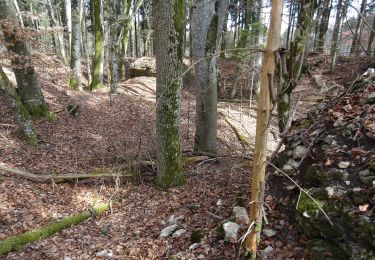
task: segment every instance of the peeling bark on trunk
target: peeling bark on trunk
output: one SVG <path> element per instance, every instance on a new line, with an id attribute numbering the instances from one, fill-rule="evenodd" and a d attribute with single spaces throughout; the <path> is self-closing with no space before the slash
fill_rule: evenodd
<path id="1" fill-rule="evenodd" d="M 72 74 L 69 83 L 70 88 L 77 90 L 82 91 L 81 76 L 81 22 L 80 15 L 81 7 L 80 0 L 72 0 L 72 11 L 71 9 L 72 17 L 72 41 L 71 52 L 70 67 L 72 70 Z"/>
<path id="2" fill-rule="evenodd" d="M 264 208 L 265 180 L 267 149 L 267 139 L 271 107 L 271 100 L 270 85 L 273 89 L 273 82 L 270 82 L 273 78 L 275 67 L 275 53 L 279 46 L 279 42 L 281 26 L 283 5 L 283 0 L 273 0 L 268 34 L 262 71 L 261 80 L 259 102 L 257 112 L 257 117 L 256 136 L 252 176 L 249 221 L 251 227 L 245 241 L 245 248 L 251 255 L 252 259 L 255 259 L 257 251 L 257 246 L 259 242 L 261 233 Z"/>
<path id="3" fill-rule="evenodd" d="M 47 117 L 50 115 L 48 107 L 45 102 L 38 77 L 31 63 L 31 56 L 27 48 L 27 44 L 16 36 L 19 30 L 19 24 L 13 3 L 5 0 L 0 0 L 0 19 L 8 19 L 14 22 L 7 24 L 7 28 L 2 27 L 4 36 L 7 46 L 8 51 L 15 55 L 12 61 L 12 65 L 15 75 L 21 99 L 24 105 L 31 115 L 39 117 Z M 14 32 L 14 34 L 10 34 L 9 32 Z"/>
<path id="4" fill-rule="evenodd" d="M 192 34 L 193 56 L 195 60 L 205 59 L 196 64 L 196 76 L 197 80 L 196 97 L 196 120 L 195 143 L 194 150 L 201 152 L 216 153 L 217 127 L 217 58 L 214 54 L 219 51 L 221 36 L 225 15 L 227 9 L 228 1 L 223 0 L 219 1 L 203 0 L 205 1 L 197 1 L 194 5 L 192 12 Z M 215 4 L 217 9 L 215 11 Z"/>
<path id="5" fill-rule="evenodd" d="M 29 118 L 29 114 L 27 110 L 24 106 L 20 98 L 17 93 L 15 88 L 14 88 L 4 72 L 0 66 L 0 89 L 4 92 L 8 99 L 14 113 L 17 121 L 22 130 L 24 136 L 29 144 L 33 145 L 37 145 L 37 137 L 36 133 L 35 128 L 32 122 Z"/>
<path id="6" fill-rule="evenodd" d="M 157 73 L 156 96 L 156 139 L 157 145 L 156 149 L 158 169 L 157 185 L 164 189 L 183 184 L 185 180 L 182 166 L 180 140 L 180 119 L 181 97 L 182 80 L 181 76 L 182 68 L 183 49 L 185 13 L 185 0 L 154 0 L 155 34 L 155 48 Z"/>

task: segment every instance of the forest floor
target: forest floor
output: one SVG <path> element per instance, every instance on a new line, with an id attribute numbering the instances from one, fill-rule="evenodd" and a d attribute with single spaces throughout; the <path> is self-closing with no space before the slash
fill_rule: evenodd
<path id="1" fill-rule="evenodd" d="M 161 259 L 176 255 L 180 259 L 235 259 L 239 251 L 239 244 L 226 243 L 218 236 L 216 228 L 226 219 L 230 219 L 234 205 L 247 205 L 251 178 L 251 149 L 242 146 L 229 125 L 225 122 L 223 114 L 253 143 L 255 137 L 256 105 L 254 101 L 251 108 L 247 102 L 219 102 L 218 157 L 195 163 L 186 163 L 185 168 L 187 182 L 184 186 L 165 191 L 155 188 L 155 170 L 149 169 L 136 171 L 128 165 L 135 160 L 155 160 L 154 135 L 155 77 L 138 77 L 120 83 L 119 94 L 110 96 L 105 89 L 93 93 L 72 91 L 67 88 L 69 70 L 65 68 L 57 61 L 45 56 L 55 66 L 47 66 L 39 69 L 45 97 L 51 109 L 58 112 L 56 121 L 34 120 L 40 141 L 38 147 L 31 147 L 24 142 L 4 96 L 0 93 L 0 163 L 32 172 L 62 174 L 111 172 L 116 173 L 130 172 L 134 177 L 125 177 L 118 181 L 114 177 L 57 184 L 37 183 L 0 171 L 0 240 L 47 224 L 59 219 L 85 210 L 97 202 L 112 199 L 114 203 L 109 213 L 69 228 L 49 238 L 30 244 L 19 251 L 9 253 L 5 259 L 101 259 L 100 254 L 107 249 L 105 256 L 115 259 Z M 296 227 L 288 221 L 288 217 L 274 209 L 277 203 L 275 198 L 266 196 L 267 207 L 266 212 L 269 223 L 266 227 L 277 231 L 273 237 L 262 236 L 260 255 L 265 247 L 271 246 L 274 250 L 268 254 L 268 258 L 302 259 L 306 257 L 305 240 Z M 193 82 L 187 78 L 183 92 L 182 115 L 182 147 L 185 155 L 191 154 L 194 137 L 194 120 L 195 116 Z M 358 73 L 360 65 L 358 60 L 348 61 L 339 66 L 337 74 L 330 76 L 320 70 L 327 67 L 328 57 L 310 58 L 314 73 L 322 75 L 329 86 L 341 85 Z M 303 97 L 298 107 L 297 118 L 306 115 L 310 107 L 322 97 L 311 76 L 305 75 L 292 100 L 301 92 Z M 185 216 L 180 226 L 187 232 L 176 238 L 158 238 L 171 215 Z M 271 122 L 268 149 L 271 153 L 279 141 L 275 115 Z M 190 250 L 192 231 L 202 229 L 204 234 L 199 247 Z M 220 61 L 223 77 L 230 77 L 234 67 L 230 61 Z M 69 115 L 65 108 L 70 104 L 79 104 L 78 116 Z M 241 236 L 247 231 L 241 228 Z"/>

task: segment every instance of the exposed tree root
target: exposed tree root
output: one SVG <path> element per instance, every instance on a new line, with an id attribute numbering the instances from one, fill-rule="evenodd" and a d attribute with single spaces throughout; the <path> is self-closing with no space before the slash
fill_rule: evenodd
<path id="1" fill-rule="evenodd" d="M 71 216 L 66 217 L 58 221 L 41 228 L 39 228 L 17 235 L 8 238 L 4 240 L 0 241 L 0 255 L 3 255 L 14 250 L 20 249 L 23 246 L 29 243 L 37 241 L 41 239 L 49 237 L 62 230 L 74 225 L 80 224 L 80 223 L 94 215 L 99 215 L 105 212 L 108 208 L 108 203 L 104 203 L 99 205 L 81 213 Z"/>

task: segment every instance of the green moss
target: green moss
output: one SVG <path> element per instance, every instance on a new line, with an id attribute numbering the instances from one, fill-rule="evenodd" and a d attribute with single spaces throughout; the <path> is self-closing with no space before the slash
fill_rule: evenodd
<path id="1" fill-rule="evenodd" d="M 37 105 L 35 104 L 27 103 L 29 104 L 25 104 L 26 109 L 27 109 L 30 114 L 31 115 L 38 118 L 49 118 L 47 117 L 51 114 L 50 113 L 48 106 L 45 103 Z"/>
<path id="2" fill-rule="evenodd" d="M 204 236 L 204 230 L 200 228 L 199 228 L 195 230 L 194 230 L 191 235 L 190 239 L 192 244 L 196 243 L 200 243 L 202 239 Z"/>
<path id="3" fill-rule="evenodd" d="M 319 208 L 313 200 L 307 196 L 304 192 L 300 192 L 299 200 L 297 205 L 296 208 L 298 213 L 302 214 L 306 212 L 309 215 L 313 217 L 318 215 L 320 211 Z M 315 198 L 316 201 L 319 205 L 321 208 L 323 205 L 324 204 L 320 201 L 316 199 Z"/>
<path id="4" fill-rule="evenodd" d="M 322 168 L 321 166 L 314 164 L 308 168 L 306 173 L 304 177 L 307 182 L 311 185 L 316 187 L 323 186 L 327 186 L 334 176 L 329 174 L 328 173 L 328 172 L 323 169 Z"/>
<path id="5" fill-rule="evenodd" d="M 87 219 L 92 215 L 91 211 L 85 211 L 85 212 L 72 216 L 67 217 L 55 223 L 53 223 L 45 227 L 32 230 L 25 233 L 8 238 L 4 240 L 0 241 L 0 255 L 3 255 L 11 251 L 20 249 L 23 246 L 29 243 L 34 242 L 39 240 L 50 236 L 60 231 L 73 225 L 76 225 Z M 108 204 L 102 204 L 92 209 L 94 213 L 99 215 L 106 211 L 108 207 Z"/>
<path id="6" fill-rule="evenodd" d="M 314 260 L 346 259 L 348 259 L 346 254 L 338 247 L 324 240 L 316 239 L 308 241 L 307 246 L 308 249 L 310 253 L 310 255 L 309 259 Z"/>
<path id="7" fill-rule="evenodd" d="M 185 0 L 175 0 L 174 26 L 177 33 L 176 43 L 178 47 L 177 52 L 178 57 L 182 60 L 183 54 L 183 45 L 185 33 L 185 9 L 186 11 L 185 4 Z"/>
<path id="8" fill-rule="evenodd" d="M 101 20 L 101 14 L 100 9 L 102 8 L 101 5 L 101 1 L 99 0 L 94 0 L 93 3 L 94 10 L 94 14 L 95 42 L 95 50 L 93 60 L 93 70 L 92 81 L 89 87 L 91 91 L 104 87 L 100 78 L 101 78 L 101 72 L 102 74 L 101 67 L 102 60 L 103 38 L 103 30 Z"/>
<path id="9" fill-rule="evenodd" d="M 74 90 L 78 90 L 79 88 L 79 81 L 76 76 L 72 76 L 69 81 L 69 87 Z"/>

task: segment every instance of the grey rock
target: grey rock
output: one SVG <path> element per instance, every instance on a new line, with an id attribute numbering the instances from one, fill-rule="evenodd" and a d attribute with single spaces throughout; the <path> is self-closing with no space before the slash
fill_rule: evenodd
<path id="1" fill-rule="evenodd" d="M 272 246 L 268 246 L 263 250 L 262 255 L 262 256 L 267 257 L 268 255 L 269 254 L 274 250 Z"/>
<path id="2" fill-rule="evenodd" d="M 340 199 L 344 197 L 344 196 L 347 192 L 344 190 L 334 187 L 326 187 L 325 189 L 329 198 Z"/>
<path id="3" fill-rule="evenodd" d="M 241 225 L 248 225 L 249 223 L 249 219 L 248 214 L 246 208 L 242 207 L 240 207 L 236 206 L 235 208 L 234 206 L 233 212 L 236 218 L 236 222 Z"/>
<path id="4" fill-rule="evenodd" d="M 332 168 L 328 170 L 328 174 L 331 175 L 336 179 L 342 179 L 340 180 L 345 181 L 349 178 L 349 174 L 346 170 L 334 168 Z"/>
<path id="5" fill-rule="evenodd" d="M 199 247 L 200 245 L 200 243 L 195 243 L 189 246 L 189 250 L 193 250 Z"/>
<path id="6" fill-rule="evenodd" d="M 165 238 L 169 236 L 176 230 L 177 230 L 178 226 L 179 225 L 174 224 L 174 225 L 169 226 L 163 229 L 160 234 L 159 237 L 160 238 Z"/>
<path id="7" fill-rule="evenodd" d="M 202 254 L 201 254 L 197 256 L 197 259 L 205 259 L 205 256 Z"/>
<path id="8" fill-rule="evenodd" d="M 370 175 L 370 171 L 367 169 L 363 171 L 360 171 L 359 173 L 360 178 L 361 177 L 365 177 L 369 175 Z"/>
<path id="9" fill-rule="evenodd" d="M 184 234 L 185 232 L 186 234 L 186 230 L 184 229 L 180 229 L 178 230 L 172 234 L 173 239 L 174 238 L 177 238 Z"/>
<path id="10" fill-rule="evenodd" d="M 367 97 L 366 100 L 367 103 L 375 103 L 375 92 L 370 93 Z"/>
<path id="11" fill-rule="evenodd" d="M 238 231 L 240 227 L 237 223 L 231 222 L 227 222 L 223 224 L 223 227 L 225 234 L 224 240 L 228 242 L 235 243 L 237 243 L 238 239 Z"/>
<path id="12" fill-rule="evenodd" d="M 295 147 L 293 151 L 293 158 L 296 159 L 300 159 L 304 157 L 308 151 L 308 150 L 305 146 L 299 145 Z"/>
<path id="13" fill-rule="evenodd" d="M 185 218 L 185 216 L 183 215 L 181 215 L 177 217 L 174 216 L 176 215 L 171 215 L 167 221 L 167 225 L 171 226 L 172 225 L 177 224 L 181 224 L 182 222 Z"/>
<path id="14" fill-rule="evenodd" d="M 341 169 L 347 169 L 350 165 L 352 163 L 348 162 L 344 162 L 346 161 L 338 163 L 338 167 Z"/>
<path id="15" fill-rule="evenodd" d="M 262 232 L 268 237 L 272 237 L 272 236 L 276 235 L 276 231 L 272 229 L 264 229 Z"/>
<path id="16" fill-rule="evenodd" d="M 360 180 L 365 184 L 367 185 L 371 185 L 375 180 L 375 176 L 360 176 Z"/>
<path id="17" fill-rule="evenodd" d="M 101 251 L 96 253 L 96 257 L 101 257 L 108 258 L 106 259 L 112 258 L 113 255 L 112 250 L 103 250 Z"/>

